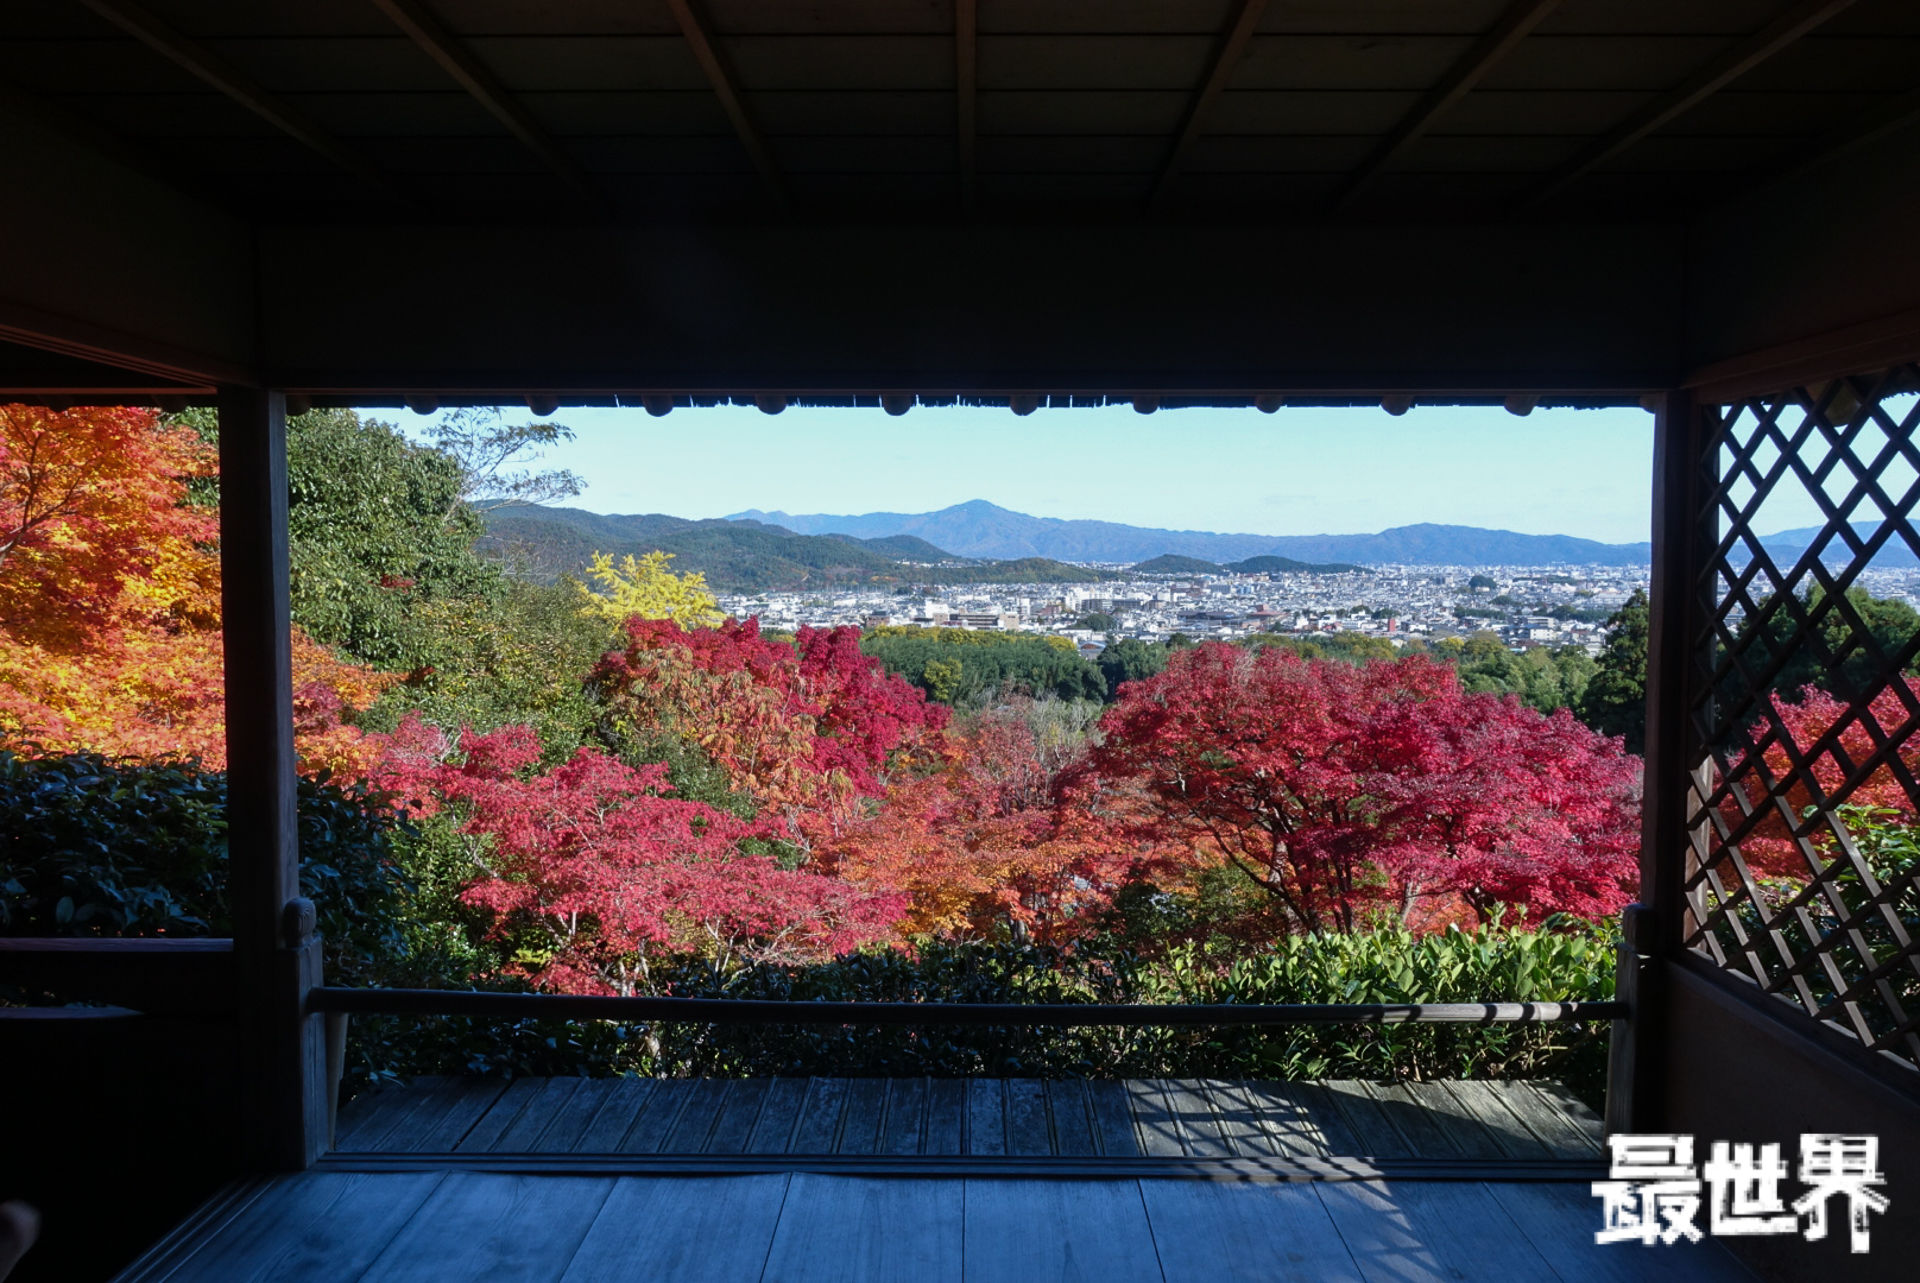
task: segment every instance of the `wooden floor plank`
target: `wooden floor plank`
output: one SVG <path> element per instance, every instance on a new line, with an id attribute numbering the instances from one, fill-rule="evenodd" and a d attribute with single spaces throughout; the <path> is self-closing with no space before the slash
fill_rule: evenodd
<path id="1" fill-rule="evenodd" d="M 1753 1277 L 1721 1244 L 1708 1237 L 1697 1243 L 1681 1241 L 1671 1245 L 1644 1245 L 1635 1243 L 1595 1244 L 1593 1236 L 1600 1223 L 1600 1205 L 1586 1185 L 1551 1182 L 1491 1182 L 1485 1187 L 1565 1283 L 1753 1283 Z"/>
<path id="2" fill-rule="evenodd" d="M 1604 1152 L 1604 1124 L 1600 1117 L 1588 1106 L 1559 1082 L 1532 1080 L 1522 1084 L 1537 1093 L 1575 1127 L 1584 1138 L 1590 1153 L 1597 1155 Z"/>
<path id="3" fill-rule="evenodd" d="M 802 1105 L 789 1152 L 819 1154 L 833 1153 L 849 1085 L 845 1078 L 814 1078 L 809 1080 L 807 1095 Z"/>
<path id="4" fill-rule="evenodd" d="M 1211 1095 L 1202 1079 L 1174 1079 L 1165 1081 L 1164 1090 L 1170 1112 L 1174 1119 L 1184 1151 L 1189 1155 L 1203 1157 L 1230 1157 L 1233 1150 L 1215 1113 Z"/>
<path id="5" fill-rule="evenodd" d="M 1262 1080 L 1250 1080 L 1239 1085 L 1274 1154 L 1290 1157 L 1325 1157 L 1337 1152 L 1349 1155 L 1358 1153 L 1358 1143 L 1340 1118 L 1336 1107 L 1324 1093 L 1310 1100 L 1301 1085 Z M 1335 1151 L 1336 1142 L 1344 1147 Z"/>
<path id="6" fill-rule="evenodd" d="M 581 1078 L 561 1108 L 555 1113 L 547 1126 L 528 1147 L 531 1152 L 569 1152 L 574 1148 L 613 1091 L 616 1079 Z"/>
<path id="7" fill-rule="evenodd" d="M 424 1102 L 424 1094 L 444 1078 L 422 1076 L 404 1085 L 373 1090 L 356 1097 L 341 1110 L 337 1125 L 335 1147 L 344 1150 L 368 1151 L 377 1149 L 384 1138 L 406 1114 L 420 1107 Z"/>
<path id="8" fill-rule="evenodd" d="M 1474 1182 L 1316 1182 L 1304 1187 L 1316 1190 L 1367 1283 L 1455 1283 L 1459 1280 L 1500 1279 L 1551 1280 L 1558 1278 L 1545 1258 L 1522 1233 L 1485 1186 Z"/>
<path id="9" fill-rule="evenodd" d="M 1179 1126 L 1165 1096 L 1163 1082 L 1159 1080 L 1126 1080 L 1123 1084 L 1143 1153 L 1155 1156 L 1180 1156 L 1185 1152 L 1180 1140 Z"/>
<path id="10" fill-rule="evenodd" d="M 696 1154 L 704 1152 L 730 1085 L 728 1079 L 693 1079 L 687 1099 L 665 1141 L 661 1153 Z"/>
<path id="11" fill-rule="evenodd" d="M 1143 1152 L 1132 1113 L 1129 1094 L 1124 1083 L 1117 1080 L 1088 1080 L 1086 1087 L 1093 1117 L 1096 1140 L 1101 1153 L 1108 1156 L 1137 1156 Z"/>
<path id="12" fill-rule="evenodd" d="M 1345 1126 L 1357 1144 L 1352 1152 L 1362 1156 L 1386 1158 L 1415 1158 L 1413 1147 L 1406 1137 L 1393 1123 L 1384 1106 L 1367 1091 L 1364 1084 L 1353 1080 L 1328 1080 L 1302 1086 L 1306 1094 Z M 1332 1122 L 1322 1123 L 1323 1129 Z"/>
<path id="13" fill-rule="evenodd" d="M 1243 1083 L 1226 1080 L 1210 1080 L 1201 1086 L 1208 1098 L 1223 1140 L 1231 1153 L 1243 1156 L 1270 1156 L 1277 1152 L 1273 1140 L 1263 1127 L 1257 1110 Z"/>
<path id="14" fill-rule="evenodd" d="M 443 1283 L 447 1280 L 511 1279 L 518 1283 L 541 1283 L 561 1277 L 615 1185 L 613 1178 L 455 1172 L 446 1176 L 360 1279 L 360 1283 Z"/>
<path id="15" fill-rule="evenodd" d="M 523 1077 L 512 1080 L 468 1131 L 452 1148 L 458 1152 L 486 1152 L 494 1150 L 498 1141 L 515 1122 L 529 1102 L 544 1091 L 546 1079 Z"/>
<path id="16" fill-rule="evenodd" d="M 1049 1080 L 1046 1085 L 1048 1110 L 1052 1124 L 1056 1153 L 1065 1156 L 1092 1156 L 1098 1153 L 1085 1081 L 1080 1079 Z"/>
<path id="17" fill-rule="evenodd" d="M 650 1078 L 623 1077 L 614 1080 L 595 1114 L 576 1142 L 574 1153 L 615 1153 L 654 1087 L 656 1081 Z"/>
<path id="18" fill-rule="evenodd" d="M 441 1172 L 382 1174 L 304 1173 L 281 1178 L 241 1214 L 230 1221 L 167 1275 L 168 1283 L 306 1283 L 317 1279 L 357 1278 L 391 1242 L 445 1177 Z"/>
<path id="19" fill-rule="evenodd" d="M 1054 1151 L 1048 1115 L 1045 1083 L 1040 1079 L 1021 1078 L 1005 1080 L 1007 1153 L 1011 1155 L 1047 1155 Z"/>
<path id="20" fill-rule="evenodd" d="M 757 1120 L 748 1141 L 746 1152 L 756 1154 L 774 1154 L 787 1152 L 807 1092 L 808 1080 L 794 1077 L 779 1077 L 771 1080 Z"/>
<path id="21" fill-rule="evenodd" d="M 764 1283 L 871 1283 L 875 1280 L 910 1280 L 914 1283 L 960 1283 L 963 1233 L 963 1182 L 958 1180 L 901 1180 L 837 1177 L 801 1173 L 793 1175 L 762 1276 Z"/>
<path id="22" fill-rule="evenodd" d="M 1432 1084 L 1453 1096 L 1491 1138 L 1496 1156 L 1530 1159 L 1554 1158 L 1552 1151 L 1507 1105 L 1510 1084 L 1479 1080 L 1459 1080 Z M 1528 1100 L 1538 1099 L 1528 1092 Z"/>
<path id="23" fill-rule="evenodd" d="M 965 1138 L 966 1152 L 972 1154 L 1002 1154 L 1006 1153 L 1004 1084 L 1002 1080 L 993 1078 L 974 1078 L 966 1081 L 966 1125 Z"/>
<path id="24" fill-rule="evenodd" d="M 705 1152 L 719 1154 L 735 1154 L 749 1152 L 749 1145 L 773 1080 L 762 1078 L 733 1080 L 729 1083 Z"/>
<path id="25" fill-rule="evenodd" d="M 530 1094 L 520 1113 L 492 1145 L 493 1152 L 525 1152 L 531 1150 L 541 1135 L 556 1119 L 579 1088 L 582 1079 L 572 1077 L 544 1078 L 545 1089 Z"/>
<path id="26" fill-rule="evenodd" d="M 563 1283 L 651 1283 L 655 1280 L 696 1283 L 760 1279 L 790 1178 L 785 1173 L 727 1177 L 620 1177 L 562 1277 Z"/>
<path id="27" fill-rule="evenodd" d="M 1361 1283 L 1363 1276 L 1311 1184 L 1246 1184 L 1206 1181 L 1146 1180 L 1139 1182 L 1165 1283 Z"/>
<path id="28" fill-rule="evenodd" d="M 400 1146 L 391 1139 L 380 1148 L 387 1150 L 409 1148 L 417 1152 L 451 1152 L 499 1098 L 508 1086 L 507 1079 L 496 1077 L 471 1076 L 461 1079 L 462 1089 L 460 1097 L 453 1102 L 434 1125 L 416 1133 L 410 1146 Z"/>
<path id="29" fill-rule="evenodd" d="M 927 1078 L 895 1078 L 888 1083 L 884 1125 L 878 1147 L 880 1153 L 900 1155 L 919 1154 L 926 1128 L 926 1118 L 930 1084 Z"/>
<path id="30" fill-rule="evenodd" d="M 1550 1157 L 1572 1159 L 1592 1158 L 1598 1155 L 1597 1138 L 1558 1103 L 1540 1092 L 1533 1084 L 1523 1081 L 1505 1081 L 1486 1084 L 1496 1091 L 1500 1102 L 1542 1145 Z"/>
<path id="31" fill-rule="evenodd" d="M 1507 1153 L 1501 1141 L 1487 1126 L 1473 1107 L 1441 1082 L 1409 1082 L 1402 1085 L 1423 1118 L 1442 1132 L 1459 1157 L 1471 1159 L 1495 1159 Z M 1441 1157 L 1452 1156 L 1443 1152 L 1428 1153 L 1423 1147 L 1422 1157 Z"/>
<path id="32" fill-rule="evenodd" d="M 441 1078 L 429 1084 L 419 1084 L 408 1089 L 418 1097 L 413 1107 L 397 1117 L 377 1143 L 377 1149 L 385 1151 L 410 1151 L 422 1149 L 421 1144 L 450 1113 L 458 1120 L 464 1120 L 461 1133 L 484 1112 L 484 1104 L 473 1101 L 470 1090 L 471 1080 L 463 1078 Z"/>
<path id="33" fill-rule="evenodd" d="M 664 1150 L 680 1113 L 692 1094 L 697 1080 L 680 1078 L 658 1079 L 619 1143 L 618 1153 L 659 1153 Z"/>
<path id="34" fill-rule="evenodd" d="M 967 1080 L 958 1078 L 934 1078 L 928 1084 L 928 1098 L 922 1154 L 944 1156 L 959 1155 L 965 1152 L 965 1125 Z"/>
<path id="35" fill-rule="evenodd" d="M 1408 1156 L 1418 1158 L 1453 1158 L 1461 1156 L 1461 1150 L 1452 1133 L 1435 1115 L 1426 1101 L 1415 1096 L 1409 1084 L 1363 1082 L 1359 1086 L 1380 1104 L 1391 1124 L 1404 1136 L 1409 1147 Z"/>
<path id="36" fill-rule="evenodd" d="M 968 1179 L 965 1183 L 963 1264 L 966 1283 L 1131 1283 L 1161 1278 L 1137 1180 L 1076 1181 Z"/>
<path id="37" fill-rule="evenodd" d="M 847 1091 L 847 1103 L 835 1152 L 853 1154 L 871 1154 L 877 1152 L 881 1126 L 884 1119 L 887 1082 L 884 1078 L 865 1077 L 850 1080 Z"/>

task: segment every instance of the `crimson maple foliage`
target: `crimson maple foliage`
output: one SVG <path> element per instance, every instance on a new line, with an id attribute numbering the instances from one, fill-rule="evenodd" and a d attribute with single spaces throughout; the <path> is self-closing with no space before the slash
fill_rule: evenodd
<path id="1" fill-rule="evenodd" d="M 628 645 L 607 655 L 593 674 L 616 724 L 629 732 L 673 734 L 699 746 L 725 771 L 730 783 L 788 821 L 791 834 L 843 821 L 853 800 L 883 788 L 883 771 L 894 753 L 923 745 L 946 724 L 947 710 L 861 652 L 857 628 L 801 629 L 794 643 L 761 636 L 757 619 L 725 621 L 720 627 L 687 629 L 672 621 L 635 618 L 627 622 Z"/>
<path id="2" fill-rule="evenodd" d="M 902 888 L 911 906 L 902 927 L 907 933 L 986 934 L 1004 920 L 1019 922 L 1038 938 L 1058 939 L 1107 901 L 1126 880 L 1170 868 L 1164 844 L 1142 839 L 1142 831 L 1123 822 L 1120 791 L 1075 788 L 1085 751 L 1053 760 L 1043 750 L 1016 703 L 981 714 L 946 738 L 933 769 L 895 781 L 871 816 L 844 827 L 822 851 L 826 864 L 860 885 Z"/>
<path id="3" fill-rule="evenodd" d="M 1726 824 L 1740 827 L 1746 812 L 1759 810 L 1763 817 L 1740 847 L 1751 863 L 1766 874 L 1805 880 L 1810 871 L 1791 835 L 1780 805 L 1768 798 L 1768 789 L 1784 779 L 1793 781 L 1784 794 L 1784 805 L 1798 823 L 1817 803 L 1829 806 L 1841 804 L 1890 811 L 1898 824 L 1914 824 L 1917 807 L 1898 776 L 1920 777 L 1920 751 L 1910 739 L 1893 753 L 1901 772 L 1886 762 L 1867 774 L 1842 796 L 1845 782 L 1880 749 L 1875 737 L 1860 717 L 1847 718 L 1847 702 L 1818 687 L 1806 686 L 1792 700 L 1770 693 L 1771 716 L 1759 718 L 1749 733 L 1760 750 L 1762 771 L 1745 773 L 1735 787 L 1742 791 L 1745 807 L 1730 797 L 1721 807 Z M 1905 693 L 1889 684 L 1873 697 L 1865 711 L 1885 740 L 1908 720 L 1908 700 L 1920 705 L 1920 678 L 1900 677 Z"/>
<path id="4" fill-rule="evenodd" d="M 664 765 L 628 766 L 596 749 L 580 748 L 570 760 L 548 771 L 535 771 L 541 748 L 533 728 L 511 725 L 487 734 L 463 733 L 453 746 L 442 733 L 410 712 L 389 740 L 378 783 L 426 814 L 452 807 L 486 873 L 463 892 L 463 899 L 492 913 L 495 937 L 515 939 L 524 952 L 517 968 L 541 986 L 571 992 L 632 994 L 650 988 L 649 963 L 661 951 L 695 950 L 724 963 L 732 959 L 812 961 L 885 938 L 904 908 L 900 896 L 861 891 L 832 875 L 780 868 L 771 857 L 741 847 L 766 830 L 701 803 L 672 798 Z M 530 951 L 523 933 L 529 930 L 541 943 Z"/>
<path id="5" fill-rule="evenodd" d="M 1449 897 L 1484 916 L 1504 902 L 1544 911 L 1608 912 L 1624 903 L 1632 880 L 1638 769 L 1614 741 L 1593 734 L 1563 714 L 1549 719 L 1506 698 L 1463 695 L 1451 668 L 1420 657 L 1353 665 L 1211 643 L 1177 655 L 1163 674 L 1129 684 L 1101 724 L 1106 738 L 1092 760 L 1102 778 L 1141 785 L 1154 804 L 1153 829 L 1188 840 L 1197 859 L 1230 860 L 1275 898 L 1297 929 L 1350 931 L 1369 908 L 1393 908 L 1424 925 L 1444 916 Z"/>

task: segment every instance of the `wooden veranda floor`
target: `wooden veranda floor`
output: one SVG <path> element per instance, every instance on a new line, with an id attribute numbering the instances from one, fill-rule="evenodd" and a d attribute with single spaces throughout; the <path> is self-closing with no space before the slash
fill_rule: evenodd
<path id="1" fill-rule="evenodd" d="M 1190 1080 L 1113 1082 L 819 1078 L 756 1080 L 431 1080 L 361 1098 L 343 1112 L 337 1148 L 311 1173 L 233 1186 L 121 1276 L 121 1283 L 329 1283 L 466 1280 L 859 1283 L 1024 1280 L 1388 1283 L 1518 1278 L 1580 1283 L 1750 1280 L 1719 1246 L 1595 1246 L 1600 1209 L 1585 1184 L 1600 1172 L 1598 1120 L 1554 1085 L 1446 1083 L 1393 1087 L 1347 1082 L 1277 1084 Z"/>
<path id="2" fill-rule="evenodd" d="M 655 1155 L 680 1171 L 697 1155 L 708 1169 L 723 1169 L 733 1160 L 778 1156 L 830 1159 L 829 1170 L 886 1170 L 889 1163 L 926 1171 L 925 1159 L 962 1159 L 1041 1160 L 1040 1169 L 1112 1170 L 1111 1160 L 1128 1160 L 1130 1170 L 1160 1170 L 1157 1160 L 1181 1160 L 1180 1171 L 1229 1159 L 1272 1160 L 1286 1166 L 1362 1158 L 1397 1164 L 1444 1165 L 1470 1159 L 1528 1172 L 1577 1164 L 1562 1176 L 1591 1177 L 1601 1152 L 1601 1120 L 1557 1084 L 1473 1081 L 1383 1085 L 1353 1081 L 1277 1083 L 1210 1080 L 1094 1080 L 869 1078 L 641 1079 L 429 1079 L 357 1099 L 342 1112 L 336 1145 L 341 1162 L 360 1155 L 454 1154 L 482 1167 L 522 1153 L 583 1165 L 620 1155 L 622 1170 L 635 1170 Z"/>

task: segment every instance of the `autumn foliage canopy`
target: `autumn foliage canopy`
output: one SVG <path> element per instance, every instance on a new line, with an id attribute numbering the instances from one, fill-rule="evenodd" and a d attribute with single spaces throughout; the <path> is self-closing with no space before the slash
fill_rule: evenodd
<path id="1" fill-rule="evenodd" d="M 546 987 L 577 992 L 649 992 L 657 959 L 694 953 L 715 962 L 819 960 L 860 946 L 1017 933 L 1061 944 L 1098 928 L 1123 891 L 1142 888 L 1165 900 L 1227 875 L 1266 904 L 1265 931 L 1347 931 L 1384 912 L 1420 929 L 1503 913 L 1601 915 L 1618 910 L 1634 880 L 1638 762 L 1564 712 L 1546 717 L 1508 698 L 1463 693 L 1451 667 L 1421 658 L 1345 663 L 1217 643 L 1177 652 L 1164 671 L 1125 683 L 1095 725 L 1098 703 L 998 693 L 960 719 L 863 649 L 856 628 L 802 629 L 794 639 L 763 635 L 756 620 L 707 623 L 705 590 L 658 562 L 623 569 L 630 602 L 663 601 L 657 618 L 569 600 L 563 615 L 591 631 L 570 696 L 589 710 L 571 741 L 555 746 L 521 715 L 481 720 L 425 714 L 414 691 L 433 669 L 387 674 L 294 632 L 296 712 L 303 768 L 366 780 L 460 849 L 455 906 L 480 916 L 505 968 Z M 223 762 L 218 520 L 201 495 L 216 461 L 198 435 L 138 409 L 51 410 L 0 406 L 0 743 L 44 754 L 88 747 L 111 755 Z M 413 579 L 388 574 L 354 585 L 359 593 L 409 593 Z M 718 794 L 686 785 L 687 762 L 722 782 Z M 1816 720 L 1829 713 L 1810 695 L 1788 714 Z"/>
<path id="2" fill-rule="evenodd" d="M 0 405 L 0 736 L 47 750 L 87 749 L 135 758 L 192 758 L 217 769 L 225 760 L 217 513 L 189 501 L 190 482 L 214 475 L 214 453 L 190 429 L 166 426 L 149 410 L 103 407 L 58 411 L 23 405 Z M 373 748 L 342 716 L 371 702 L 392 679 L 322 648 L 296 630 L 293 639 L 296 722 L 303 762 L 309 769 L 365 770 Z"/>

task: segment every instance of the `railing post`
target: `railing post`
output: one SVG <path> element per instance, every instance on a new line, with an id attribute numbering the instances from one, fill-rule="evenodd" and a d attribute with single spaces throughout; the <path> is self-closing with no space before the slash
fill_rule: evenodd
<path id="1" fill-rule="evenodd" d="M 321 982 L 312 904 L 299 898 L 295 756 L 293 739 L 285 412 L 281 393 L 246 387 L 225 387 L 219 392 L 221 545 L 225 713 L 228 762 L 228 875 L 239 992 L 242 1153 L 249 1167 L 260 1170 L 299 1170 L 311 1164 L 325 1145 L 325 1048 L 321 1017 L 307 1011 L 307 994 Z"/>
<path id="2" fill-rule="evenodd" d="M 1607 1121 L 1610 1131 L 1656 1131 L 1663 1113 L 1663 1082 L 1669 1069 L 1661 994 L 1664 969 L 1681 951 L 1687 914 L 1683 892 L 1688 842 L 1688 738 L 1690 653 L 1696 625 L 1697 576 L 1708 548 L 1702 546 L 1705 452 L 1711 448 L 1711 424 L 1690 391 L 1680 388 L 1660 395 L 1656 408 L 1652 498 L 1652 555 L 1646 691 L 1646 729 L 1639 901 L 1623 915 L 1623 945 L 1618 976 L 1619 997 L 1631 1007 L 1627 1020 L 1616 1023 L 1610 1069 Z"/>

